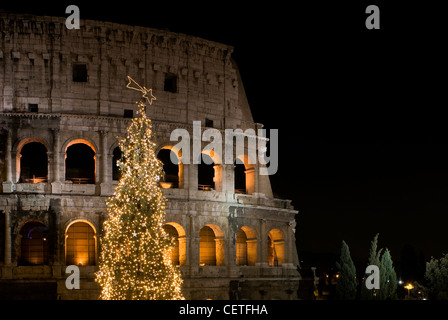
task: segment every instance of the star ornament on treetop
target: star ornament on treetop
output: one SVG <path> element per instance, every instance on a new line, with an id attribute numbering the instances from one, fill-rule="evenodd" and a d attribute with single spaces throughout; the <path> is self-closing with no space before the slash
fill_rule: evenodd
<path id="1" fill-rule="evenodd" d="M 155 100 L 156 100 L 156 98 L 152 93 L 152 89 L 148 89 L 145 87 L 140 86 L 136 81 L 129 76 L 127 76 L 129 82 L 126 87 L 134 90 L 139 91 L 142 93 L 142 97 L 146 99 L 150 105 L 152 105 L 152 101 Z"/>

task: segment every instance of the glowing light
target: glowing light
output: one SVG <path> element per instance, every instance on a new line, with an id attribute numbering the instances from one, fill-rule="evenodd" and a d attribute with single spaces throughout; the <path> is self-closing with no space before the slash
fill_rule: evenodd
<path id="1" fill-rule="evenodd" d="M 410 294 L 410 290 L 414 289 L 414 286 L 410 283 L 405 286 L 403 287 L 408 290 L 408 297 Z"/>
<path id="2" fill-rule="evenodd" d="M 156 98 L 152 93 L 152 89 L 148 89 L 145 87 L 140 86 L 138 83 L 129 76 L 127 76 L 129 82 L 126 87 L 130 89 L 131 89 L 142 92 L 142 97 L 146 99 L 150 105 L 152 105 L 152 101 L 155 100 L 156 100 Z M 148 95 L 149 93 L 149 97 Z"/>
<path id="3" fill-rule="evenodd" d="M 96 280 L 102 287 L 100 298 L 106 300 L 152 300 L 184 299 L 181 290 L 182 280 L 179 268 L 171 263 L 171 251 L 174 247 L 173 242 L 164 231 L 166 201 L 159 184 L 159 179 L 162 175 L 162 163 L 156 158 L 155 149 L 155 144 L 152 140 L 151 120 L 146 117 L 144 100 L 138 103 L 137 117 L 133 118 L 127 130 L 126 138 L 120 140 L 119 145 L 122 152 L 122 159 L 117 162 L 121 172 L 121 176 L 113 196 L 106 201 L 106 206 L 109 217 L 104 224 L 104 234 L 101 240 L 102 251 L 100 259 L 99 270 L 96 274 Z M 152 90 L 141 86 L 128 76 L 129 81 L 128 88 L 142 92 L 143 96 L 151 104 L 155 98 L 152 94 Z"/>
<path id="4" fill-rule="evenodd" d="M 408 290 L 411 290 L 415 287 L 413 285 L 409 283 L 408 285 L 404 286 L 404 288 Z"/>
<path id="5" fill-rule="evenodd" d="M 172 182 L 167 182 L 161 181 L 159 182 L 160 186 L 164 189 L 167 189 L 172 188 L 173 184 Z"/>

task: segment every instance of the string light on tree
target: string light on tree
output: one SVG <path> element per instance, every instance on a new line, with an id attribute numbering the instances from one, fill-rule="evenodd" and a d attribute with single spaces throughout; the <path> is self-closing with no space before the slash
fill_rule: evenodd
<path id="1" fill-rule="evenodd" d="M 128 128 L 126 137 L 119 142 L 122 153 L 122 159 L 118 162 L 122 175 L 113 195 L 106 202 L 109 218 L 104 224 L 104 235 L 101 241 L 102 250 L 100 260 L 99 270 L 96 275 L 96 280 L 102 288 L 100 298 L 106 300 L 159 300 L 184 299 L 181 291 L 182 279 L 178 267 L 172 264 L 170 256 L 174 246 L 172 241 L 164 231 L 166 200 L 159 185 L 159 178 L 162 174 L 162 163 L 156 158 L 155 145 L 152 138 L 151 120 L 146 116 L 145 100 L 150 104 L 157 98 L 152 94 L 152 90 L 141 86 L 128 75 L 128 88 L 142 92 L 142 100 L 137 103 L 137 115 Z"/>

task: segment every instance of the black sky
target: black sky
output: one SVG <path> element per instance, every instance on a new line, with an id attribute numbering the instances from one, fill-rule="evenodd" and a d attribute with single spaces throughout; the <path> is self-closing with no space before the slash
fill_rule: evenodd
<path id="1" fill-rule="evenodd" d="M 278 174 L 271 177 L 274 193 L 291 200 L 298 211 L 296 234 L 299 256 L 307 264 L 314 264 L 313 258 L 316 254 L 328 252 L 338 254 L 342 240 L 346 241 L 356 259 L 366 259 L 370 241 L 376 233 L 380 233 L 379 246 L 391 248 L 392 258 L 398 262 L 404 245 L 411 244 L 418 255 L 422 251 L 426 259 L 448 252 L 447 220 L 448 208 L 448 147 L 446 129 L 447 58 L 446 35 L 443 31 L 443 11 L 433 2 L 418 3 L 397 1 L 393 4 L 382 1 L 322 2 L 307 3 L 286 1 L 262 1 L 250 6 L 240 1 L 165 1 L 97 2 L 61 1 L 54 5 L 48 2 L 8 4 L 8 8 L 24 12 L 64 16 L 67 4 L 78 4 L 83 18 L 169 29 L 232 45 L 235 49 L 233 56 L 238 63 L 255 121 L 265 124 L 266 129 L 279 129 L 280 147 Z M 381 30 L 365 29 L 365 9 L 371 3 L 380 7 Z"/>

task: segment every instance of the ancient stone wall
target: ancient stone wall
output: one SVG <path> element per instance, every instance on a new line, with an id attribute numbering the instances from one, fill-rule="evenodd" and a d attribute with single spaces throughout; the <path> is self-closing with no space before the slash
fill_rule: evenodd
<path id="1" fill-rule="evenodd" d="M 193 121 L 201 121 L 202 129 L 213 127 L 223 134 L 225 129 L 256 129 L 262 126 L 253 122 L 236 63 L 231 59 L 232 47 L 195 37 L 158 30 L 85 20 L 80 30 L 67 30 L 62 18 L 0 14 L 0 298 L 8 295 L 7 289 L 18 283 L 14 296 L 25 294 L 26 285 L 40 283 L 48 289 L 47 296 L 65 299 L 94 299 L 99 295 L 94 275 L 101 246 L 102 224 L 107 217 L 104 200 L 112 194 L 118 182 L 113 176 L 115 151 L 130 122 L 139 93 L 125 88 L 128 74 L 143 85 L 150 85 L 157 100 L 146 111 L 152 120 L 157 152 L 172 148 L 176 142 L 170 141 L 170 133 L 179 127 L 193 134 Z M 259 174 L 260 164 L 245 167 L 246 189 L 241 193 L 235 189 L 235 163 L 214 163 L 213 187 L 203 188 L 198 184 L 199 164 L 183 163 L 180 157 L 177 185 L 162 190 L 168 199 L 166 224 L 175 232 L 179 246 L 177 260 L 185 280 L 184 291 L 188 299 L 245 299 L 296 298 L 300 277 L 295 242 L 295 211 L 289 200 L 274 199 L 268 177 Z M 79 160 L 94 163 L 89 169 L 93 178 L 71 177 L 69 161 L 73 146 L 83 147 L 90 158 Z M 43 177 L 27 173 L 25 149 L 32 145 L 40 147 L 34 156 L 44 159 Z M 79 263 L 81 271 L 81 290 L 68 290 L 65 286 L 65 269 L 70 260 Z M 201 235 L 205 227 L 211 236 L 215 257 L 210 264 L 201 262 L 205 241 Z M 84 252 L 88 259 L 75 252 L 74 227 L 89 230 L 83 236 L 89 237 Z M 29 234 L 41 229 L 41 249 L 37 249 Z M 208 143 L 200 141 L 202 148 Z"/>

